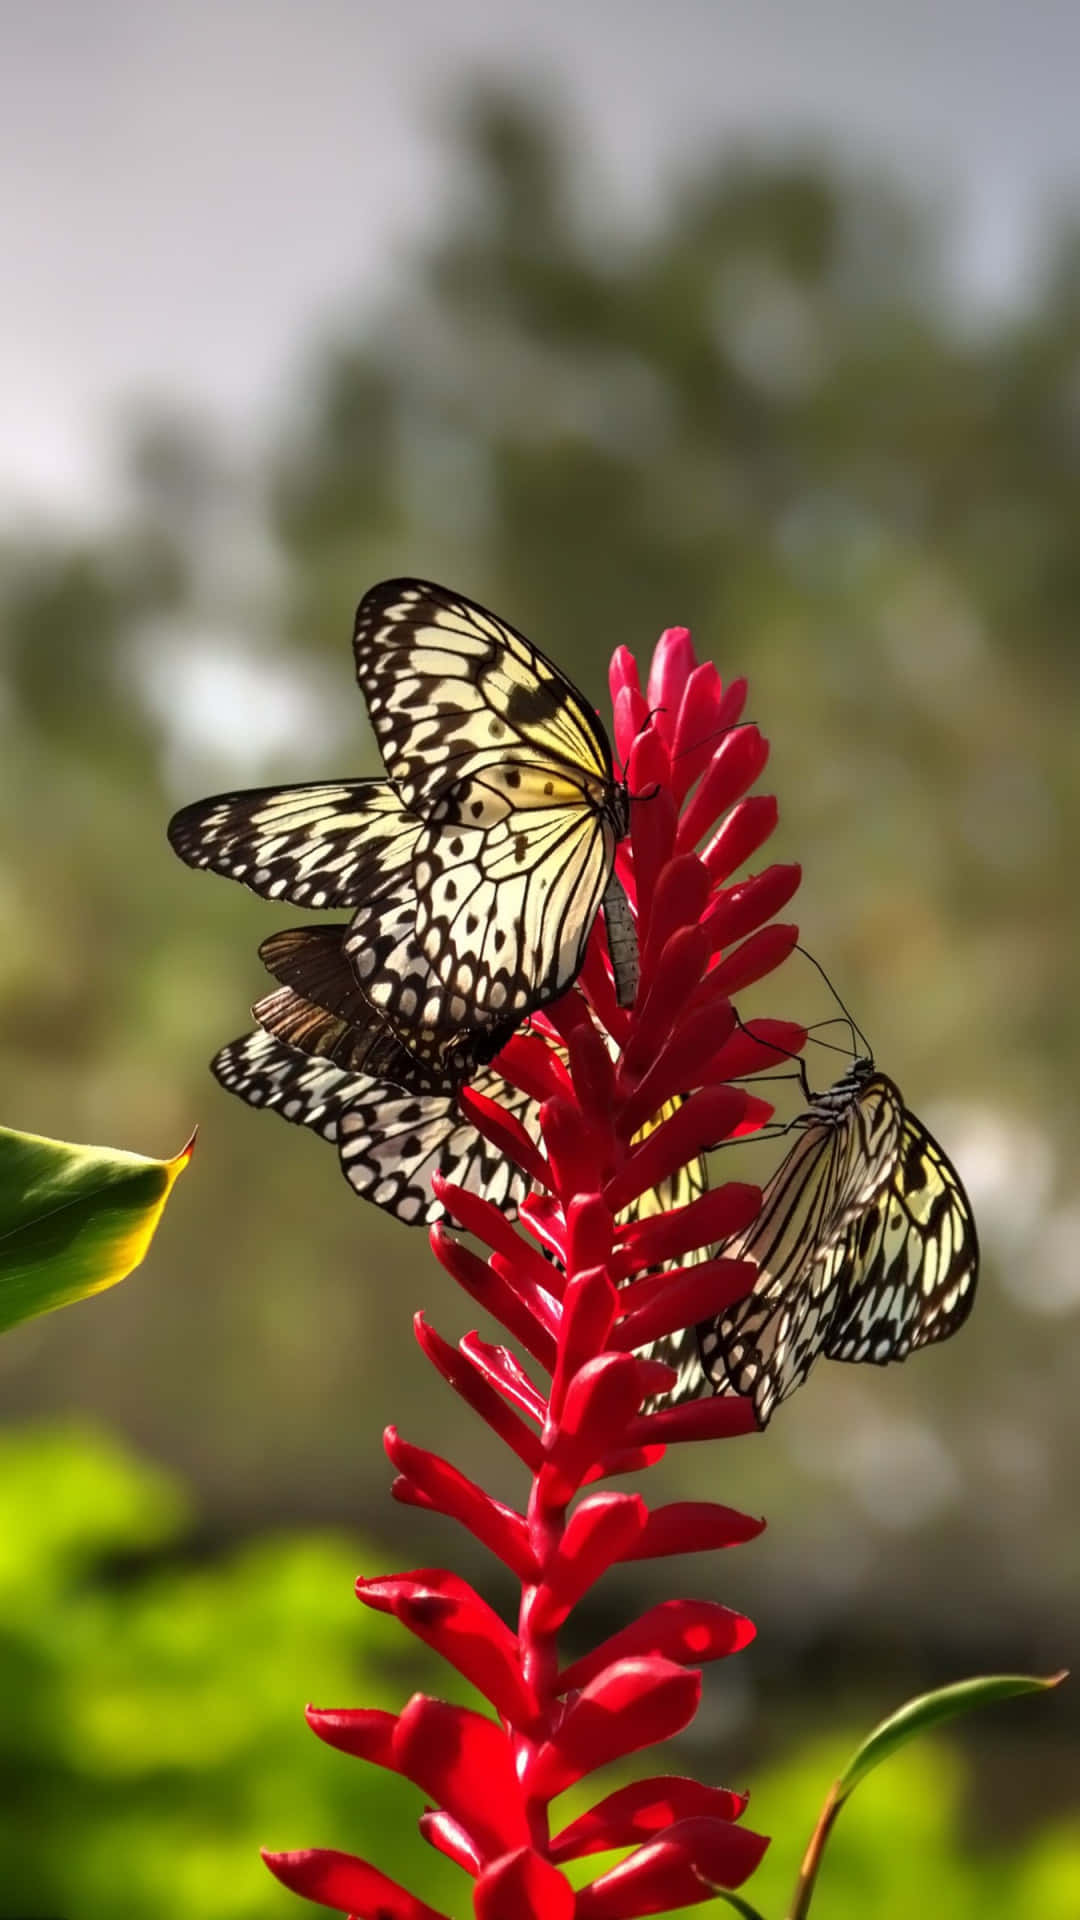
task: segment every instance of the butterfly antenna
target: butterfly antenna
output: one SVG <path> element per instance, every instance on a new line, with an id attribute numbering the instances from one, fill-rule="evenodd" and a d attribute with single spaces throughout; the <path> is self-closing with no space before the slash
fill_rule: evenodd
<path id="1" fill-rule="evenodd" d="M 796 1074 L 805 1100 L 809 1105 L 814 1096 L 810 1086 L 804 1059 L 797 1053 L 783 1047 L 774 1041 L 764 1039 L 745 1024 L 733 1008 L 736 1026 L 757 1044 L 766 1047 L 781 1057 L 792 1061 L 796 1069 Z"/>
<path id="2" fill-rule="evenodd" d="M 703 746 L 732 732 L 757 725 L 753 720 L 741 720 L 718 728 L 711 733 L 704 736 L 696 742 L 689 745 L 673 756 L 672 764 L 676 764 L 683 758 L 700 750 Z"/>
<path id="3" fill-rule="evenodd" d="M 823 980 L 839 1008 L 850 1030 L 852 1041 L 852 1054 L 857 1052 L 856 1041 L 860 1042 L 863 1052 L 868 1059 L 873 1061 L 873 1050 L 867 1038 L 850 1013 L 823 966 L 807 949 L 798 944 L 796 950 L 809 961 Z"/>

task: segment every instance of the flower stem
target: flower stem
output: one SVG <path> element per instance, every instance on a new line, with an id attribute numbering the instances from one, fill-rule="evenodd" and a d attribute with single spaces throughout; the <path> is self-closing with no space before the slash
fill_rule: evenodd
<path id="1" fill-rule="evenodd" d="M 806 1920 L 826 1844 L 841 1803 L 840 1782 L 836 1780 L 830 1788 L 805 1853 L 786 1920 Z"/>

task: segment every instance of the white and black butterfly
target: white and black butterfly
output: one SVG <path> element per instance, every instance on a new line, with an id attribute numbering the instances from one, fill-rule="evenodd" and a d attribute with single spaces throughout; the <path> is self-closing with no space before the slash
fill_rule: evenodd
<path id="1" fill-rule="evenodd" d="M 212 1070 L 222 1086 L 253 1106 L 265 1108 L 312 1130 L 337 1147 L 343 1173 L 355 1191 L 408 1225 L 428 1225 L 444 1213 L 431 1190 L 435 1171 L 469 1191 L 481 1193 L 512 1215 L 528 1187 L 527 1178 L 503 1155 L 497 1152 L 445 1096 L 404 1094 L 384 1083 L 292 1049 L 268 1032 L 258 1031 L 225 1046 L 213 1059 Z M 537 1105 L 493 1072 L 478 1075 L 475 1087 L 514 1114 L 534 1139 L 539 1132 Z"/>
<path id="2" fill-rule="evenodd" d="M 817 1357 L 885 1365 L 957 1331 L 972 1309 L 978 1274 L 978 1242 L 971 1205 L 954 1168 L 921 1122 L 906 1107 L 896 1084 L 863 1056 L 832 1087 L 812 1097 L 808 1109 L 792 1123 L 799 1137 L 764 1189 L 761 1209 L 752 1226 L 715 1249 L 717 1256 L 753 1261 L 759 1273 L 751 1291 L 722 1316 L 689 1331 L 682 1344 L 678 1399 L 706 1389 L 752 1396 L 759 1424 L 765 1426 L 776 1406 L 803 1384 Z"/>
<path id="3" fill-rule="evenodd" d="M 184 860 L 234 877 L 263 895 L 312 907 L 354 910 L 344 949 L 362 991 L 421 1070 L 404 1070 L 403 1085 L 456 1089 L 471 1050 L 460 1036 L 475 1033 L 474 1060 L 489 1058 L 522 1018 L 565 992 L 578 973 L 597 910 L 605 905 L 620 999 L 626 1004 L 636 992 L 636 942 L 629 906 L 614 874 L 615 846 L 628 830 L 629 799 L 602 726 L 570 681 L 517 631 L 473 603 L 429 583 L 401 579 L 372 588 L 358 609 L 354 642 L 357 675 L 392 779 L 234 792 L 185 808 L 170 822 L 170 841 Z M 407 922 L 416 937 L 404 985 L 399 960 Z"/>

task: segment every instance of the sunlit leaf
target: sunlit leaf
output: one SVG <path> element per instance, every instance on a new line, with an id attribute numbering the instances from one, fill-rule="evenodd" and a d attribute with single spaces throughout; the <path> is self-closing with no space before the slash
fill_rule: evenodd
<path id="1" fill-rule="evenodd" d="M 126 1277 L 144 1258 L 175 1180 L 191 1158 L 194 1136 L 174 1159 L 162 1161 L 119 1150 L 75 1145 L 0 1128 L 0 1330 L 103 1290 Z"/>
<path id="2" fill-rule="evenodd" d="M 974 1677 L 914 1698 L 878 1725 L 860 1746 L 840 1775 L 835 1790 L 837 1805 L 841 1804 L 864 1777 L 910 1739 L 945 1721 L 978 1707 L 1025 1693 L 1045 1691 L 1056 1687 L 1067 1675 L 1064 1670 L 1048 1677 L 1004 1675 Z"/>

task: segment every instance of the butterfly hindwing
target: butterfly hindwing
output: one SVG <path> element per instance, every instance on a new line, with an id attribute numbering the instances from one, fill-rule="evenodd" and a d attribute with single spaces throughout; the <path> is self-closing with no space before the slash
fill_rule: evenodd
<path id="1" fill-rule="evenodd" d="M 497 1151 L 447 1098 L 399 1096 L 384 1088 L 377 1097 L 354 1103 L 340 1123 L 339 1154 L 343 1172 L 354 1190 L 410 1224 L 428 1224 L 442 1217 L 444 1210 L 432 1194 L 432 1175 L 437 1171 L 453 1183 L 482 1196 L 512 1215 L 528 1187 L 527 1177 L 504 1155 Z M 520 1120 L 535 1141 L 540 1133 L 537 1103 L 492 1073 L 481 1073 L 473 1082 L 474 1089 L 494 1100 Z"/>
<path id="2" fill-rule="evenodd" d="M 973 1305 L 979 1261 L 975 1222 L 960 1180 L 944 1152 L 915 1116 L 905 1112 L 899 1163 L 891 1185 L 863 1220 L 853 1223 L 845 1237 L 841 1294 L 830 1324 L 825 1351 L 831 1359 L 884 1363 L 905 1358 L 909 1352 L 949 1337 L 963 1324 Z"/>
<path id="3" fill-rule="evenodd" d="M 473 1192 L 482 1193 L 512 1216 L 528 1185 L 524 1175 L 488 1143 L 445 1096 L 416 1096 L 293 1050 L 267 1032 L 257 1031 L 222 1048 L 211 1065 L 221 1085 L 251 1105 L 278 1113 L 287 1120 L 307 1127 L 338 1147 L 342 1170 L 354 1191 L 408 1224 L 427 1224 L 444 1214 L 430 1187 L 435 1170 Z M 491 1072 L 478 1075 L 475 1086 L 515 1115 L 535 1140 L 540 1132 L 537 1103 Z"/>

